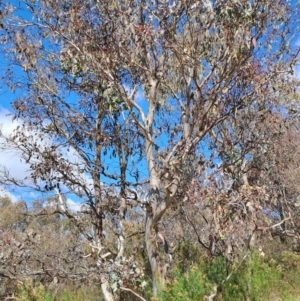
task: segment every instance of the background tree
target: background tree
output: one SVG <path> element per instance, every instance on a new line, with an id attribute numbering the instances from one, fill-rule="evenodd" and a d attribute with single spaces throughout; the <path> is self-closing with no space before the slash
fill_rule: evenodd
<path id="1" fill-rule="evenodd" d="M 1 211 L 1 237 L 0 241 L 1 251 L 1 278 L 8 280 L 0 285 L 4 288 L 2 295 L 9 293 L 7 284 L 9 281 L 15 285 L 24 284 L 28 281 L 28 275 L 36 282 L 43 283 L 50 283 L 50 287 L 57 289 L 64 284 L 70 284 L 70 280 L 75 282 L 79 280 L 83 282 L 87 282 L 88 276 L 81 273 L 87 273 L 88 260 L 85 260 L 89 247 L 81 238 L 78 231 L 74 227 L 67 219 L 62 218 L 49 207 L 49 203 L 45 206 L 39 201 L 35 201 L 30 209 L 22 202 L 13 203 L 7 198 L 2 198 L 3 208 Z"/>

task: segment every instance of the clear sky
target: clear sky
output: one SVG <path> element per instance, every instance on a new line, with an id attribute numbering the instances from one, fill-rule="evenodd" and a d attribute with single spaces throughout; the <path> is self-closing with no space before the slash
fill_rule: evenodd
<path id="1" fill-rule="evenodd" d="M 12 121 L 12 116 L 8 114 L 12 112 L 11 102 L 18 96 L 22 96 L 22 91 L 17 90 L 13 92 L 8 89 L 4 84 L 3 79 L 1 82 L 2 86 L 0 88 L 0 125 L 2 125 L 2 130 L 8 134 L 12 133 L 13 129 L 18 125 L 18 121 Z M 29 165 L 23 162 L 20 162 L 20 158 L 17 152 L 10 150 L 4 152 L 0 150 L 0 165 L 4 166 L 16 177 L 22 179 L 28 174 L 29 169 Z M 36 198 L 40 198 L 46 196 L 43 194 L 37 193 L 29 189 L 16 189 L 8 190 L 7 187 L 0 186 L 0 188 L 13 198 L 15 200 L 19 199 L 32 200 Z M 5 55 L 0 47 L 0 78 L 5 79 L 5 73 L 8 68 L 15 68 L 6 60 Z M 143 99 L 142 91 L 139 92 L 140 104 L 143 108 L 143 109 L 147 110 L 146 103 Z M 298 45 L 298 38 L 297 36 L 293 43 L 294 45 Z M 9 1 L 13 4 L 18 1 Z M 296 1 L 291 1 L 295 5 Z M 70 198 L 70 203 L 73 202 Z M 295 71 L 298 71 L 297 67 Z M 73 201 L 76 200 L 74 197 Z M 163 144 L 163 141 L 160 142 Z M 1 197 L 1 191 L 0 194 Z"/>

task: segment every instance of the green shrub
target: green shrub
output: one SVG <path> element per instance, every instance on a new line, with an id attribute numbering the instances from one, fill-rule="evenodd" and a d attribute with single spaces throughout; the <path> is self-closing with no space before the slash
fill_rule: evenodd
<path id="1" fill-rule="evenodd" d="M 174 279 L 170 282 L 167 285 L 160 297 L 159 300 L 164 301 L 170 301 L 168 300 L 177 301 L 192 301 L 203 300 L 206 294 L 211 291 L 211 287 L 208 280 L 206 275 L 202 272 L 201 267 L 195 265 L 190 268 L 188 272 L 182 274 L 178 268 L 174 274 Z"/>
<path id="2" fill-rule="evenodd" d="M 80 301 L 84 300 L 89 301 L 96 301 L 101 300 L 102 295 L 99 287 L 92 287 L 84 286 L 78 289 L 67 287 L 61 288 L 58 293 L 55 297 L 50 292 L 46 290 L 44 286 L 40 283 L 33 284 L 32 280 L 28 280 L 24 285 L 19 287 L 16 298 L 17 301 Z"/>
<path id="3" fill-rule="evenodd" d="M 19 287 L 18 293 L 16 299 L 16 300 L 21 301 L 53 301 L 53 297 L 52 297 L 51 293 L 47 292 L 44 286 L 40 283 L 33 284 L 32 280 L 28 280 L 22 287 Z"/>
<path id="4" fill-rule="evenodd" d="M 233 273 L 229 281 L 225 282 L 221 290 L 220 296 L 218 296 L 218 300 L 227 301 L 236 301 L 249 300 L 254 301 L 267 300 L 274 287 L 276 287 L 280 280 L 280 272 L 276 269 L 276 265 L 271 261 L 264 257 L 262 257 L 256 254 L 252 254 L 251 258 L 242 265 L 238 270 Z"/>
<path id="5" fill-rule="evenodd" d="M 222 284 L 222 282 L 227 276 L 227 271 L 226 260 L 221 257 L 210 259 L 198 257 L 198 263 L 182 269 L 182 265 L 178 264 L 179 268 L 175 268 L 172 279 L 167 285 L 164 291 L 159 298 L 160 301 L 166 301 L 170 300 L 179 301 L 190 301 L 207 300 L 207 296 L 212 293 L 212 289 L 216 283 L 219 287 L 218 294 L 214 300 L 219 301 L 266 301 L 270 300 L 293 301 L 299 301 L 300 283 L 300 255 L 292 252 L 284 252 L 280 257 L 276 258 L 263 257 L 255 253 L 246 261 L 231 275 L 230 279 Z M 230 268 L 235 269 L 234 263 Z"/>
<path id="6" fill-rule="evenodd" d="M 219 256 L 219 257 L 213 259 L 207 263 L 207 271 L 206 271 L 209 281 L 218 285 L 220 285 L 222 282 L 226 277 L 226 261 L 223 257 Z"/>

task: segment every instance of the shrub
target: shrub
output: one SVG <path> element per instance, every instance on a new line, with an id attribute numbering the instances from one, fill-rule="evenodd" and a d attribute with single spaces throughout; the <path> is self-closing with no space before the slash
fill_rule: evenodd
<path id="1" fill-rule="evenodd" d="M 22 286 L 20 286 L 18 292 L 16 300 L 21 301 L 52 301 L 53 299 L 51 293 L 47 292 L 44 286 L 40 283 L 33 284 L 33 280 L 29 280 Z"/>
<path id="2" fill-rule="evenodd" d="M 214 300 L 219 301 L 266 301 L 270 300 L 293 301 L 300 300 L 298 296 L 300 291 L 300 273 L 298 272 L 300 268 L 300 255 L 292 252 L 285 252 L 277 258 L 263 257 L 256 253 L 252 254 L 248 261 L 245 261 L 240 268 L 233 273 L 228 281 L 221 284 L 227 275 L 226 259 L 220 257 L 209 260 L 203 257 L 197 264 L 192 264 L 184 272 L 180 264 L 174 269 L 173 280 L 168 283 L 164 291 L 159 298 L 160 301 L 166 301 L 170 300 L 179 301 L 194 301 L 207 300 L 207 296 L 212 293 L 213 285 L 219 285 L 218 294 Z M 230 268 L 235 268 L 233 264 Z"/>
<path id="3" fill-rule="evenodd" d="M 168 300 L 177 301 L 195 301 L 199 300 L 199 301 L 204 299 L 205 295 L 211 291 L 211 287 L 208 280 L 206 275 L 202 271 L 200 265 L 193 265 L 189 270 L 189 271 L 183 274 L 177 269 L 174 274 L 175 276 L 173 280 L 169 283 L 167 285 L 160 297 L 160 301 L 170 301 Z"/>

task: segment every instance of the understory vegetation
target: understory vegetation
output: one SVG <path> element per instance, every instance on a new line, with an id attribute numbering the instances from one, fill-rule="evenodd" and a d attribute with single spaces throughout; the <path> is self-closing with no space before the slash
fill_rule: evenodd
<path id="1" fill-rule="evenodd" d="M 166 286 L 160 296 L 151 298 L 152 301 L 201 301 L 207 300 L 214 287 L 219 285 L 217 294 L 214 300 L 219 301 L 281 301 L 298 301 L 300 292 L 300 254 L 292 251 L 285 251 L 275 256 L 267 255 L 256 252 L 249 254 L 241 266 L 233 272 L 231 277 L 225 283 L 221 283 L 226 277 L 228 273 L 226 260 L 222 257 L 210 258 L 204 256 L 198 253 L 189 258 L 189 254 L 183 254 L 187 261 L 178 261 L 169 273 L 170 277 Z M 83 286 L 79 288 L 78 284 L 62 286 L 54 291 L 49 288 L 49 284 L 33 283 L 30 281 L 23 286 L 18 286 L 14 294 L 15 300 L 22 301 L 98 301 L 103 298 L 98 286 Z M 121 300 L 127 301 L 140 299 L 126 293 L 121 296 Z M 143 291 L 144 296 L 151 296 L 150 286 L 146 286 Z"/>
<path id="2" fill-rule="evenodd" d="M 299 291 L 300 280 L 299 273 L 300 255 L 292 252 L 285 252 L 275 258 L 267 256 L 262 256 L 258 253 L 252 253 L 249 257 L 232 276 L 230 279 L 219 287 L 219 291 L 215 300 L 222 301 L 236 301 L 249 300 L 253 301 L 272 300 L 299 300 Z M 173 277 L 159 300 L 167 301 L 168 300 L 184 301 L 201 300 L 206 300 L 212 289 L 215 284 L 220 284 L 225 277 L 226 273 L 226 261 L 222 258 L 216 258 L 205 262 L 205 260 L 198 263 L 194 263 L 186 272 L 175 270 Z"/>

